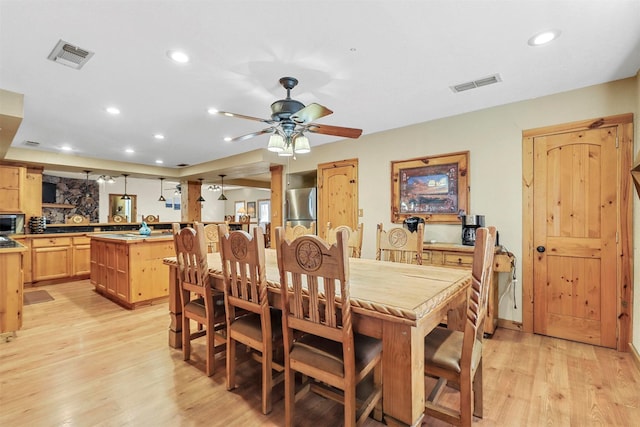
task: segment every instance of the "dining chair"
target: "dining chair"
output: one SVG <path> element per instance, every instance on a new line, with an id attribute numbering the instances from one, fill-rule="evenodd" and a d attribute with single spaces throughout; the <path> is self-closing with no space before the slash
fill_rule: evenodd
<path id="1" fill-rule="evenodd" d="M 213 253 L 219 252 L 219 233 L 218 224 L 208 224 L 204 226 L 205 239 L 207 244 L 208 252 Z"/>
<path id="2" fill-rule="evenodd" d="M 382 405 L 382 344 L 379 340 L 353 332 L 349 282 L 349 262 L 347 244 L 347 232 L 343 230 L 336 234 L 336 243 L 330 246 L 316 235 L 303 235 L 291 241 L 285 239 L 285 231 L 279 226 L 276 230 L 277 257 L 280 273 L 285 371 L 285 426 L 293 425 L 295 401 L 303 394 L 310 391 L 344 404 L 344 426 L 362 425 L 371 412 L 380 418 Z M 356 385 L 369 376 L 373 381 L 368 395 L 356 400 Z M 295 372 L 302 373 L 303 385 L 299 393 L 295 394 Z"/>
<path id="3" fill-rule="evenodd" d="M 65 223 L 68 224 L 89 224 L 90 220 L 89 216 L 86 216 L 78 214 L 74 214 L 66 218 Z"/>
<path id="4" fill-rule="evenodd" d="M 123 223 L 128 222 L 128 220 L 126 216 L 121 214 L 114 214 L 108 218 L 108 222 L 119 223 Z"/>
<path id="5" fill-rule="evenodd" d="M 376 260 L 381 260 L 422 265 L 423 240 L 424 232 L 424 224 L 419 223 L 415 232 L 411 232 L 405 228 L 399 227 L 394 227 L 387 231 L 383 230 L 383 226 L 381 223 L 377 225 L 376 244 Z"/>
<path id="6" fill-rule="evenodd" d="M 290 221 L 287 221 L 285 227 L 285 238 L 288 240 L 293 240 L 298 237 L 304 235 L 316 235 L 316 221 L 312 222 L 308 228 L 300 224 L 293 226 Z"/>
<path id="7" fill-rule="evenodd" d="M 160 221 L 159 216 L 159 215 L 150 214 L 148 215 L 143 215 L 141 220 L 147 223 L 157 223 Z"/>
<path id="8" fill-rule="evenodd" d="M 219 224 L 220 244 L 225 297 L 225 309 L 227 318 L 226 381 L 227 389 L 232 391 L 236 386 L 236 343 L 239 342 L 256 351 L 255 358 L 262 363 L 262 414 L 270 414 L 272 407 L 271 389 L 274 385 L 283 380 L 283 373 L 274 378 L 273 371 L 282 373 L 284 369 L 283 364 L 275 361 L 273 355 L 274 349 L 282 353 L 282 311 L 270 308 L 268 298 L 265 265 L 265 252 L 263 232 L 259 227 L 254 228 L 252 235 L 244 231 L 229 231 L 226 225 Z"/>
<path id="9" fill-rule="evenodd" d="M 207 259 L 207 253 L 204 235 L 204 227 L 202 223 L 194 223 L 194 227 L 186 227 L 181 229 L 179 223 L 172 224 L 178 268 L 178 276 L 181 306 L 184 319 L 182 335 L 182 344 L 184 360 L 190 360 L 191 350 L 191 341 L 202 336 L 206 336 L 206 373 L 209 377 L 215 373 L 215 354 L 224 350 L 226 342 L 225 333 L 224 293 L 213 289 L 210 282 Z M 190 319 L 198 323 L 197 331 L 191 332 Z M 204 330 L 200 326 L 204 324 Z"/>
<path id="10" fill-rule="evenodd" d="M 341 225 L 331 229 L 331 222 L 328 222 L 326 228 L 325 237 L 328 244 L 334 244 L 336 241 L 336 235 L 339 230 L 347 230 L 347 236 L 349 253 L 349 257 L 357 258 L 361 258 L 361 253 L 363 234 L 363 225 L 361 222 L 355 230 L 350 227 L 345 225 Z"/>
<path id="11" fill-rule="evenodd" d="M 437 378 L 437 382 L 425 401 L 425 414 L 458 426 L 471 426 L 473 415 L 482 418 L 482 343 L 484 332 L 484 323 L 487 307 L 488 290 L 492 273 L 496 227 L 481 227 L 476 230 L 476 236 L 472 269 L 472 281 L 467 300 L 463 331 L 458 331 L 438 326 L 424 338 L 425 358 L 424 370 L 427 377 Z M 459 406 L 456 410 L 438 404 L 438 399 L 448 383 L 460 391 Z"/>

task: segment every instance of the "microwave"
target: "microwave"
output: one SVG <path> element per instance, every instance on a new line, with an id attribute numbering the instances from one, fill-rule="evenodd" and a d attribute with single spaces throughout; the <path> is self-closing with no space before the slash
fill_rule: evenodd
<path id="1" fill-rule="evenodd" d="M 25 214 L 0 214 L 0 234 L 24 234 L 24 224 Z"/>

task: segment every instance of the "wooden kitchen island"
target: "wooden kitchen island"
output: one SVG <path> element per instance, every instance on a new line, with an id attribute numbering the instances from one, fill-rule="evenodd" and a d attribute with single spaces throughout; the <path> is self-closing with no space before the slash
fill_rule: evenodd
<path id="1" fill-rule="evenodd" d="M 163 259 L 170 256 L 175 256 L 172 234 L 154 234 L 147 236 L 134 233 L 124 234 L 91 234 L 91 252 L 90 279 L 97 292 L 129 309 L 133 309 L 140 305 L 147 305 L 157 300 L 166 298 L 169 293 L 169 268 L 163 264 Z"/>

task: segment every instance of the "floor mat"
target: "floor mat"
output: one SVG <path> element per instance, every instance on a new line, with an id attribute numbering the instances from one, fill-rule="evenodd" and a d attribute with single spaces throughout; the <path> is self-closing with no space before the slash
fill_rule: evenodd
<path id="1" fill-rule="evenodd" d="M 55 300 L 47 291 L 43 290 L 37 290 L 35 291 L 23 292 L 23 301 L 24 305 L 28 305 L 40 303 Z"/>

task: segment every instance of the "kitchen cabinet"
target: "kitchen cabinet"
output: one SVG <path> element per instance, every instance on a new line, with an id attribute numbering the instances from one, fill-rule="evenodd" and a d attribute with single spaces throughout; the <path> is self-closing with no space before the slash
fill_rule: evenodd
<path id="1" fill-rule="evenodd" d="M 37 238 L 32 240 L 32 278 L 33 282 L 46 280 L 66 278 L 72 276 L 72 241 L 71 237 L 48 237 L 44 238 Z"/>
<path id="2" fill-rule="evenodd" d="M 24 197 L 25 197 L 23 188 L 26 177 L 26 168 L 19 166 L 4 166 L 0 166 L 0 212 L 5 212 L 18 213 L 24 211 Z"/>
<path id="3" fill-rule="evenodd" d="M 436 265 L 453 268 L 472 269 L 474 247 L 451 243 L 429 243 L 423 245 L 423 265 Z M 492 278 L 490 284 L 484 333 L 492 335 L 497 327 L 498 319 L 498 272 L 510 272 L 512 259 L 507 254 L 502 252 L 500 246 L 496 246 L 494 257 L 494 266 Z"/>
<path id="4" fill-rule="evenodd" d="M 90 252 L 91 256 L 90 264 L 91 280 L 97 292 L 115 301 L 128 308 L 134 308 L 139 305 L 148 304 L 157 299 L 168 296 L 169 282 L 168 267 L 163 264 L 163 259 L 170 256 L 175 256 L 172 235 L 152 235 L 148 237 L 144 236 L 108 234 L 102 235 L 97 234 L 91 236 Z"/>
<path id="5" fill-rule="evenodd" d="M 73 261 L 72 275 L 75 276 L 90 275 L 90 245 L 91 239 L 87 236 L 72 237 Z"/>

